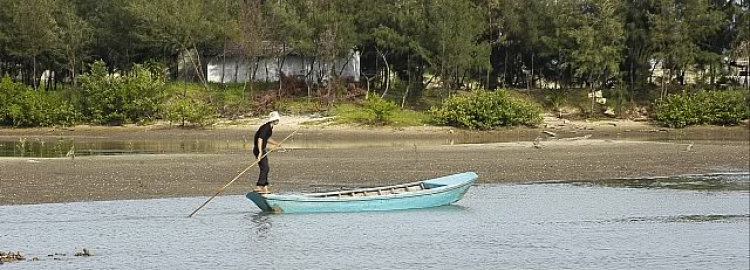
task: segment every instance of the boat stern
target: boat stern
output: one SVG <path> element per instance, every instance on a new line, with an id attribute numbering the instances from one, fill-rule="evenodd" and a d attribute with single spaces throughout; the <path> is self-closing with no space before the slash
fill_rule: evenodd
<path id="1" fill-rule="evenodd" d="M 254 203 L 263 211 L 269 212 L 273 212 L 274 209 L 268 204 L 268 202 L 264 196 L 258 193 L 254 192 L 251 192 L 246 194 L 247 198 Z"/>

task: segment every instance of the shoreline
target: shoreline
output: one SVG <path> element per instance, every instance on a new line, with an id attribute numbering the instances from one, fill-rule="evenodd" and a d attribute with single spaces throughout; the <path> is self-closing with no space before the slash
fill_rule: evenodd
<path id="1" fill-rule="evenodd" d="M 668 129 L 640 123 L 618 122 L 611 124 L 580 121 L 558 126 L 553 121 L 536 128 L 511 128 L 492 131 L 471 131 L 442 127 L 406 127 L 302 126 L 302 130 L 286 143 L 288 151 L 273 153 L 270 157 L 271 169 L 270 180 L 272 192 L 312 192 L 350 188 L 398 184 L 466 171 L 476 171 L 480 176 L 478 183 L 497 183 L 612 179 L 739 171 L 750 171 L 750 129 L 743 127 L 722 127 L 706 126 L 677 129 Z M 10 205 L 88 201 L 164 198 L 212 195 L 252 162 L 249 151 L 240 149 L 218 153 L 138 154 L 103 156 L 81 156 L 74 158 L 0 158 L 0 205 Z M 76 127 L 72 130 L 54 129 L 0 129 L 0 140 L 17 141 L 19 137 L 40 139 L 75 138 L 76 142 L 136 140 L 192 140 L 237 141 L 253 133 L 256 125 L 244 125 L 206 129 L 161 128 L 155 126 L 137 127 Z M 227 189 L 226 194 L 242 194 L 252 189 L 258 170 L 254 168 Z M 301 125 L 280 125 L 275 137 L 282 138 Z"/>
<path id="2" fill-rule="evenodd" d="M 350 137 L 361 139 L 376 139 L 395 134 L 420 138 L 499 135 L 509 137 L 509 141 L 520 139 L 534 139 L 545 131 L 573 138 L 578 134 L 625 134 L 625 137 L 640 137 L 632 134 L 654 134 L 676 134 L 676 136 L 660 136 L 670 140 L 676 137 L 703 139 L 721 139 L 750 140 L 750 121 L 746 120 L 741 126 L 691 126 L 677 129 L 660 126 L 649 122 L 615 119 L 594 121 L 586 120 L 569 120 L 546 116 L 543 123 L 534 127 L 502 127 L 497 129 L 481 131 L 444 126 L 379 126 L 324 124 L 308 125 L 303 123 L 325 118 L 319 118 L 308 116 L 282 116 L 282 122 L 274 129 L 280 134 L 287 134 L 298 129 L 303 132 L 340 134 L 343 139 Z M 0 127 L 0 140 L 18 139 L 23 137 L 36 138 L 73 138 L 87 140 L 163 140 L 186 139 L 203 139 L 220 140 L 241 138 L 253 133 L 261 123 L 263 119 L 253 118 L 239 121 L 225 122 L 212 126 L 199 128 L 172 126 L 167 123 L 157 123 L 149 125 L 101 126 L 80 125 L 72 127 L 40 127 L 26 128 Z M 543 133 L 541 137 L 550 137 Z"/>

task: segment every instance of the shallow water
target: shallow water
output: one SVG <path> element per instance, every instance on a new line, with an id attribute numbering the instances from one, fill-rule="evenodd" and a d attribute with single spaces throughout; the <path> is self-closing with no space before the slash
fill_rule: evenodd
<path id="1" fill-rule="evenodd" d="M 229 140 L 209 139 L 200 139 L 188 140 L 179 138 L 159 140 L 116 140 L 84 138 L 76 140 L 72 137 L 18 137 L 0 136 L 0 157 L 32 157 L 39 158 L 64 157 L 72 151 L 76 156 L 102 155 L 143 154 L 225 153 L 246 152 L 252 148 L 252 140 L 246 137 Z M 532 131 L 515 134 L 485 133 L 449 134 L 414 138 L 392 138 L 386 137 L 378 139 L 353 137 L 337 138 L 333 139 L 329 136 L 324 138 L 291 139 L 284 146 L 292 148 L 319 149 L 377 147 L 399 147 L 477 144 L 530 141 L 549 138 L 539 132 Z M 658 141 L 689 144 L 696 142 L 709 143 L 726 143 L 740 145 L 747 144 L 747 132 L 693 132 L 689 133 L 673 132 L 613 132 L 611 133 L 602 133 L 589 137 L 592 139 Z M 579 132 L 559 132 L 559 138 L 568 138 L 584 137 L 592 132 L 583 131 Z"/>
<path id="2" fill-rule="evenodd" d="M 282 215 L 265 215 L 241 196 L 218 197 L 191 219 L 185 216 L 204 201 L 206 197 L 127 201 L 88 202 L 0 207 L 0 250 L 22 250 L 28 258 L 37 256 L 41 261 L 9 263 L 0 266 L 4 269 L 325 269 L 691 269 L 748 269 L 750 265 L 750 191 L 729 189 L 699 190 L 642 187 L 615 187 L 607 185 L 581 185 L 577 183 L 546 183 L 542 184 L 491 184 L 472 187 L 464 199 L 451 206 L 428 209 L 385 212 Z M 75 248 L 90 248 L 93 252 L 93 257 L 72 257 Z M 735 181 L 750 181 L 750 175 L 745 174 Z M 57 252 L 66 252 L 67 256 L 46 257 Z"/>

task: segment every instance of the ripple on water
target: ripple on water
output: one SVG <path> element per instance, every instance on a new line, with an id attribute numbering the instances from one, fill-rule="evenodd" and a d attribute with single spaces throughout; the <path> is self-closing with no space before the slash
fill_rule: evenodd
<path id="1" fill-rule="evenodd" d="M 704 191 L 739 191 L 750 192 L 750 172 L 740 172 L 738 173 L 691 174 L 665 177 L 637 178 L 598 180 L 566 181 L 556 181 L 556 183 L 569 183 L 574 185 L 587 186 L 617 187 L 628 188 L 644 188 L 667 189 Z"/>
<path id="2" fill-rule="evenodd" d="M 486 184 L 472 187 L 465 198 L 453 206 L 428 209 L 385 212 L 282 215 L 263 214 L 242 196 L 219 196 L 193 218 L 186 215 L 205 201 L 205 197 L 9 206 L 0 206 L 0 250 L 20 250 L 28 257 L 39 257 L 40 261 L 3 264 L 2 269 L 252 269 L 256 268 L 289 269 L 632 269 L 747 269 L 750 264 L 749 238 L 750 194 L 743 192 L 691 192 L 666 188 L 611 188 L 598 185 L 578 185 L 556 183 L 530 185 L 508 184 Z M 77 248 L 89 248 L 94 252 L 92 257 L 65 257 L 59 261 L 45 255 L 60 252 L 70 253 Z"/>

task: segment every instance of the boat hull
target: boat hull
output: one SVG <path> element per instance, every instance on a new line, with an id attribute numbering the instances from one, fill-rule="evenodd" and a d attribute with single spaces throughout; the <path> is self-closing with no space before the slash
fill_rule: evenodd
<path id="1" fill-rule="evenodd" d="M 451 204 L 461 199 L 478 177 L 474 172 L 468 172 L 420 182 L 424 186 L 429 186 L 430 188 L 418 191 L 394 194 L 347 198 L 322 197 L 318 194 L 286 195 L 249 193 L 245 196 L 252 201 L 263 211 L 278 213 L 305 213 L 338 212 L 383 211 L 434 207 Z M 390 187 L 382 187 L 383 190 Z"/>

